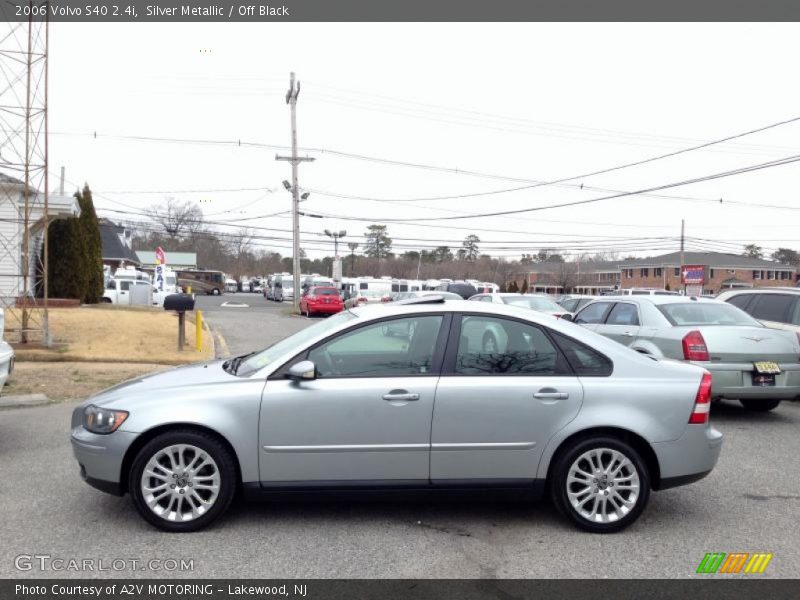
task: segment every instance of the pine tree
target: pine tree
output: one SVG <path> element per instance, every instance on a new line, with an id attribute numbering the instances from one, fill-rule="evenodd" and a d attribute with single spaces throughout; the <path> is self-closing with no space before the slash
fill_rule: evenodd
<path id="1" fill-rule="evenodd" d="M 76 194 L 81 210 L 79 219 L 85 254 L 82 267 L 86 275 L 85 287 L 82 300 L 86 303 L 97 303 L 102 296 L 104 283 L 103 276 L 102 253 L 102 241 L 98 222 L 93 203 L 91 191 L 87 183 L 82 194 Z"/>
<path id="2" fill-rule="evenodd" d="M 87 276 L 84 267 L 85 247 L 82 238 L 79 218 L 68 218 L 53 221 L 49 226 L 48 253 L 49 297 L 83 299 Z"/>
<path id="3" fill-rule="evenodd" d="M 508 286 L 508 292 L 511 293 L 517 293 L 519 290 L 518 286 L 515 280 L 512 280 Z"/>

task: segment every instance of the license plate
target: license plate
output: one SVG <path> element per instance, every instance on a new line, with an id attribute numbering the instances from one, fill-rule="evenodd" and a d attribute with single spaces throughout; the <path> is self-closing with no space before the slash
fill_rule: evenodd
<path id="1" fill-rule="evenodd" d="M 775 378 L 775 374 L 753 374 L 753 385 L 760 387 L 770 387 L 776 385 Z"/>
<path id="2" fill-rule="evenodd" d="M 778 364 L 774 362 L 766 361 L 762 361 L 760 362 L 755 362 L 754 364 L 755 372 L 759 374 L 777 374 L 781 372 L 781 370 Z"/>

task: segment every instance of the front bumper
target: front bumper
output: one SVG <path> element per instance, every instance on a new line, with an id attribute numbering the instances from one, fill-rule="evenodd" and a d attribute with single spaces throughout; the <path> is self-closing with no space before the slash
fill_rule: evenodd
<path id="1" fill-rule="evenodd" d="M 79 464 L 81 477 L 92 486 L 105 492 L 117 495 L 122 495 L 124 487 L 121 478 L 122 463 L 128 449 L 139 434 L 119 431 L 106 435 L 95 434 L 88 431 L 81 426 L 77 426 L 72 429 L 71 442 L 74 455 Z"/>
<path id="2" fill-rule="evenodd" d="M 754 367 L 752 363 L 729 364 L 719 364 L 694 362 L 692 363 L 709 371 L 712 375 L 712 398 L 741 399 L 792 399 L 800 397 L 800 364 L 779 364 L 781 372 L 775 376 L 775 386 L 762 387 L 753 384 Z"/>
<path id="3" fill-rule="evenodd" d="M 665 489 L 690 483 L 699 480 L 711 472 L 718 460 L 722 445 L 723 435 L 717 430 L 706 425 L 693 425 L 689 424 L 682 436 L 675 441 L 653 443 L 652 446 L 659 463 L 661 479 L 658 489 Z"/>

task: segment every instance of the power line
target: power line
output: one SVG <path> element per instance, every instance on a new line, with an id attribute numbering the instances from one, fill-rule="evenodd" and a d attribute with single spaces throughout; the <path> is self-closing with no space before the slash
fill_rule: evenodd
<path id="1" fill-rule="evenodd" d="M 380 218 L 382 219 L 338 216 L 322 213 L 324 216 L 346 220 L 369 221 L 381 221 L 394 223 L 426 221 L 438 221 L 490 217 L 517 214 L 580 205 L 642 194 L 646 192 L 663 190 L 717 179 L 783 165 L 789 164 L 800 161 L 800 154 L 776 160 L 704 176 L 661 185 L 628 192 L 623 192 L 606 196 L 529 208 L 445 217 L 425 217 L 394 219 Z M 771 208 L 794 210 L 800 210 L 800 206 L 796 207 L 782 206 L 772 206 Z M 758 206 L 754 204 L 729 201 L 728 204 L 738 204 L 748 206 Z M 724 203 L 721 198 L 718 203 Z"/>

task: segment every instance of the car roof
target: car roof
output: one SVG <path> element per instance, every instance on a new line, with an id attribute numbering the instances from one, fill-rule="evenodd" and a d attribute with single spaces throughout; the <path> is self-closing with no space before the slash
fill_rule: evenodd
<path id="1" fill-rule="evenodd" d="M 609 296 L 597 298 L 597 302 L 609 302 L 648 303 L 656 305 L 698 302 L 723 304 L 724 302 L 710 298 L 697 296 L 649 295 L 621 295 L 619 296 Z"/>
<path id="2" fill-rule="evenodd" d="M 770 288 L 751 288 L 722 290 L 719 295 L 725 294 L 727 296 L 736 295 L 746 293 L 753 294 L 788 293 L 800 294 L 800 288 L 794 287 L 772 287 Z"/>

